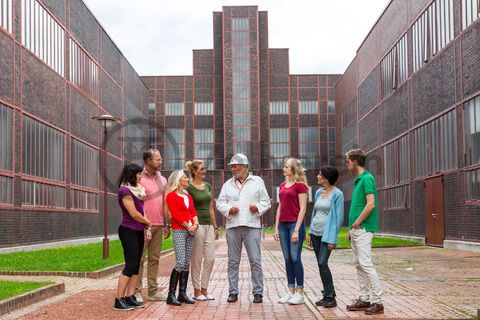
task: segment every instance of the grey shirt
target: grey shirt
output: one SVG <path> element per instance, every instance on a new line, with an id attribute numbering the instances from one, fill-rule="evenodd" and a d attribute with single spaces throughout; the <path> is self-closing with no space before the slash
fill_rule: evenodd
<path id="1" fill-rule="evenodd" d="M 322 236 L 329 212 L 332 206 L 332 202 L 331 195 L 333 194 L 329 194 L 325 199 L 320 195 L 315 203 L 314 208 L 315 210 L 312 219 L 310 227 L 309 234 L 312 234 L 316 236 Z"/>

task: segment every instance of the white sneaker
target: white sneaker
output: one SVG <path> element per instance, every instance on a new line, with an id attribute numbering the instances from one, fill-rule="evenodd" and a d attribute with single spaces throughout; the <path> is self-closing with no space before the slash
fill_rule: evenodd
<path id="1" fill-rule="evenodd" d="M 144 301 L 143 297 L 141 293 L 137 293 L 136 292 L 135 297 L 137 301 L 137 302 L 142 303 L 144 303 Z"/>
<path id="2" fill-rule="evenodd" d="M 294 293 L 288 301 L 289 304 L 295 304 L 293 305 L 302 304 L 306 301 L 304 301 L 304 296 L 298 293 Z"/>
<path id="3" fill-rule="evenodd" d="M 290 293 L 288 293 L 286 294 L 280 298 L 279 298 L 278 302 L 281 303 L 288 303 L 290 299 L 292 296 L 292 294 Z"/>

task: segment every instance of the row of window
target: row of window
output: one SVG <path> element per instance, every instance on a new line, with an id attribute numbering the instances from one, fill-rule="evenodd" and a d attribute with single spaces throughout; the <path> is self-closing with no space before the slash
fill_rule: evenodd
<path id="1" fill-rule="evenodd" d="M 13 18 L 12 11 L 12 0 L 0 0 L 0 27 L 4 29 L 10 33 L 12 33 L 12 16 Z"/>

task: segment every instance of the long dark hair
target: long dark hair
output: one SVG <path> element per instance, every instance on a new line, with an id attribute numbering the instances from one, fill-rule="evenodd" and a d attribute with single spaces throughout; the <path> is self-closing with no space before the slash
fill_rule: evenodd
<path id="1" fill-rule="evenodd" d="M 143 168 L 140 166 L 134 163 L 130 163 L 125 165 L 122 171 L 117 184 L 119 188 L 122 184 L 129 184 L 134 187 L 137 186 L 137 181 L 136 177 L 137 173 L 142 172 Z"/>

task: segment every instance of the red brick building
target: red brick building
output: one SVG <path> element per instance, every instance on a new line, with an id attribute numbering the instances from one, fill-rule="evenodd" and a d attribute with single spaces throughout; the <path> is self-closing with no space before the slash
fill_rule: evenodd
<path id="1" fill-rule="evenodd" d="M 170 170 L 183 168 L 185 161 L 194 158 L 206 159 L 209 169 L 209 179 L 218 195 L 222 182 L 231 175 L 223 170 L 232 154 L 239 152 L 247 154 L 251 162 L 250 170 L 264 178 L 271 197 L 276 203 L 276 189 L 283 179 L 281 172 L 284 158 L 290 156 L 301 158 L 308 169 L 309 179 L 313 182 L 320 166 L 334 161 L 335 139 L 334 86 L 340 75 L 289 75 L 288 49 L 271 49 L 268 45 L 268 16 L 255 6 L 243 7 L 224 7 L 222 12 L 215 12 L 213 21 L 214 35 L 213 50 L 193 50 L 193 76 L 140 77 L 81 0 L 0 0 L 0 222 L 4 230 L 0 235 L 0 246 L 6 246 L 100 235 L 103 229 L 103 130 L 91 117 L 106 113 L 122 119 L 123 125 L 112 128 L 108 134 L 107 157 L 109 233 L 116 233 L 119 217 L 115 181 L 125 160 L 141 163 L 141 151 L 148 146 L 159 147 L 164 157 L 164 174 L 168 176 Z M 272 209 L 264 218 L 267 225 L 274 221 Z"/>
<path id="2" fill-rule="evenodd" d="M 426 243 L 439 246 L 460 247 L 466 242 L 474 244 L 480 241 L 480 141 L 478 135 L 480 131 L 480 36 L 480 6 L 478 0 L 392 0 L 359 48 L 354 59 L 336 85 L 337 154 L 343 154 L 353 146 L 359 146 L 368 152 L 370 169 L 376 177 L 380 198 L 380 227 L 384 232 L 425 237 Z M 349 176 L 343 176 L 341 187 L 350 195 L 351 185 Z"/>

